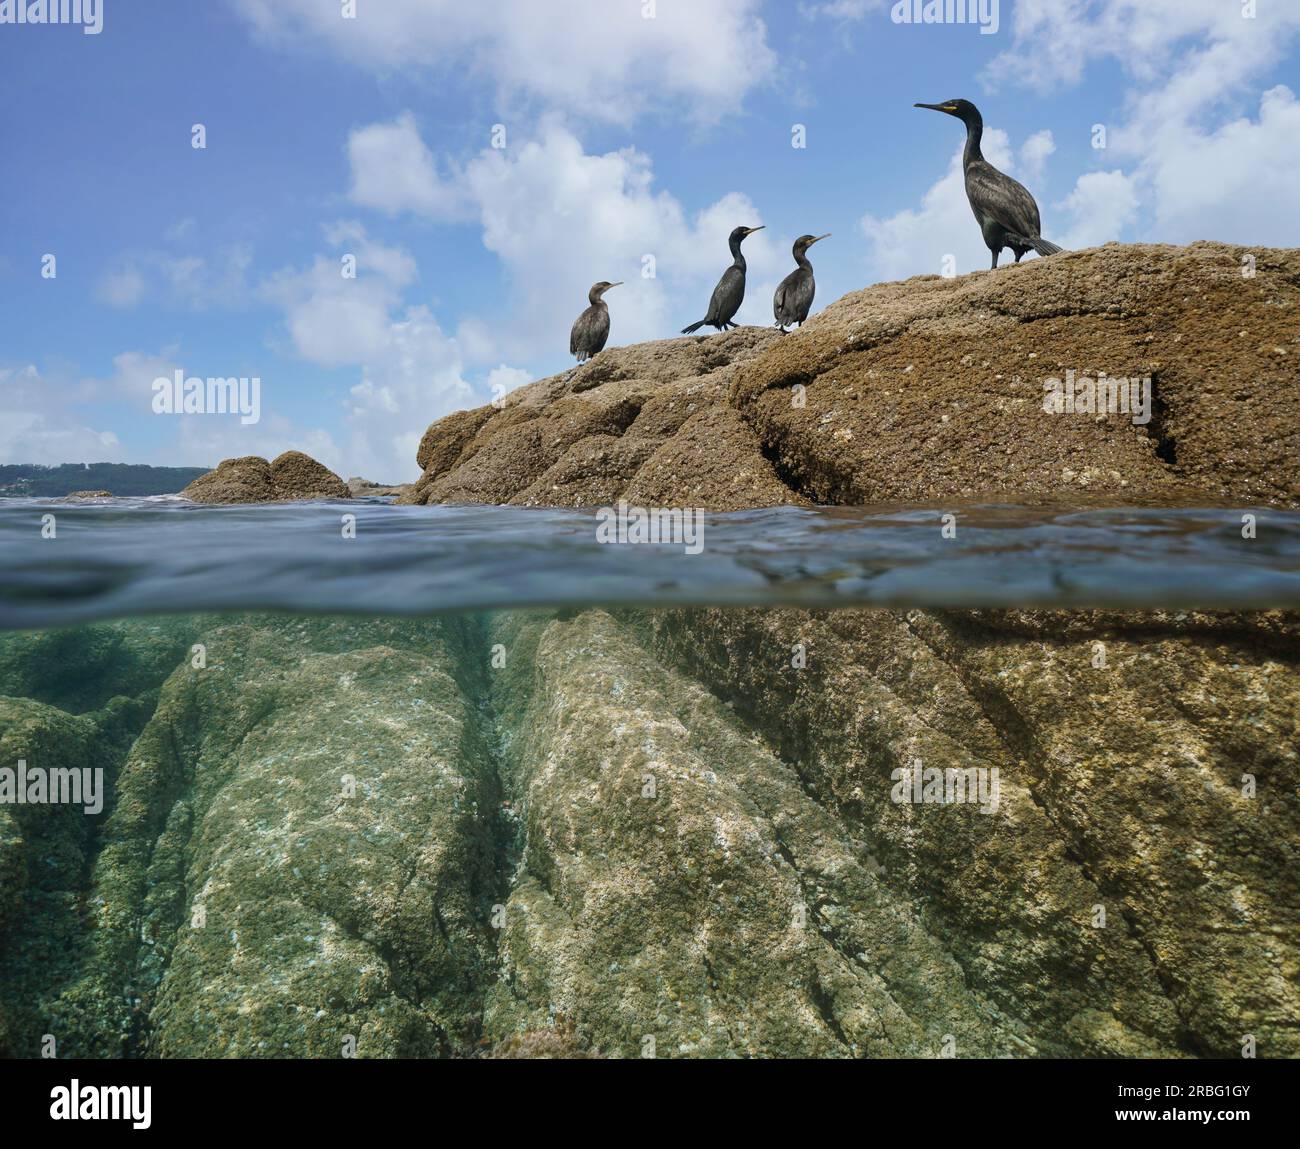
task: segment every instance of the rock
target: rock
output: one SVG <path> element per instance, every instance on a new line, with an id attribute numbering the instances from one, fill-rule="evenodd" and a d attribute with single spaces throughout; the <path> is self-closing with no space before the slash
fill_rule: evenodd
<path id="1" fill-rule="evenodd" d="M 1242 1034 L 1251 1033 L 1278 1058 L 1300 1056 L 1300 995 L 1293 975 L 1300 949 L 1277 938 L 1300 939 L 1293 879 L 1283 877 L 1300 841 L 1300 818 L 1286 796 L 1300 781 L 1296 718 L 1300 710 L 1300 616 L 1171 613 L 707 610 L 646 615 L 652 648 L 733 704 L 737 719 L 798 768 L 812 799 L 851 827 L 882 867 L 881 880 L 913 905 L 924 906 L 928 927 L 957 960 L 967 985 L 989 997 L 1039 1055 L 1107 1057 L 1161 1054 L 1239 1057 Z M 890 773 L 919 757 L 925 766 L 999 768 L 1002 794 L 999 811 L 986 817 L 967 807 L 894 803 Z M 789 651 L 796 642 L 806 650 L 807 667 L 791 669 Z M 1107 668 L 1094 667 L 1097 642 L 1105 644 Z"/>
<path id="2" fill-rule="evenodd" d="M 411 488 L 411 484 L 388 485 L 374 482 L 360 477 L 352 477 L 347 480 L 347 488 L 352 498 L 371 497 L 399 496 Z"/>
<path id="3" fill-rule="evenodd" d="M 92 873 L 96 912 L 80 975 L 61 995 L 55 1009 L 67 1056 L 341 1056 L 351 1040 L 359 1057 L 446 1055 L 472 1047 L 490 947 L 493 812 L 499 808 L 494 774 L 482 762 L 476 715 L 444 668 L 458 659 L 438 624 L 256 619 L 216 626 L 196 636 L 208 650 L 205 669 L 183 662 L 171 676 L 118 778 L 118 798 Z"/>
<path id="4" fill-rule="evenodd" d="M 641 487 L 676 496 L 665 505 L 699 505 L 728 510 L 746 495 L 760 505 L 801 500 L 782 487 L 749 430 L 725 413 L 729 385 L 734 368 L 780 337 L 773 329 L 742 328 L 713 337 L 667 340 L 607 350 L 575 370 L 522 387 L 494 405 L 452 415 L 428 428 L 416 457 L 424 473 L 400 503 L 476 502 L 574 506 L 610 504 L 626 494 L 642 468 L 655 460 Z M 704 495 L 714 478 L 731 475 L 714 502 L 688 503 L 690 492 Z M 697 426 L 671 443 L 692 417 L 713 411 L 715 422 Z M 719 435 L 708 441 L 706 427 Z"/>
<path id="5" fill-rule="evenodd" d="M 190 619 L 186 638 L 207 648 L 207 667 L 194 667 L 178 621 L 167 635 L 87 634 L 95 675 L 142 693 L 108 700 L 29 666 L 77 650 L 13 635 L 13 658 L 0 661 L 0 695 L 39 688 L 50 701 L 0 697 L 0 760 L 107 766 L 112 804 L 97 825 L 64 809 L 0 806 L 0 1055 L 35 1056 L 43 1033 L 58 1034 L 60 1056 L 338 1056 L 353 1038 L 357 1056 L 1234 1057 L 1250 1033 L 1261 1057 L 1300 1057 L 1296 873 L 1300 617 L 1294 614 L 716 610 L 345 620 L 274 616 Z M 897 802 L 895 771 L 917 759 L 930 767 L 999 771 L 998 805 Z"/>
<path id="6" fill-rule="evenodd" d="M 1243 248 L 1202 242 L 1188 247 L 1115 244 L 955 278 L 925 277 L 874 286 L 841 298 L 788 337 L 756 328 L 608 349 L 575 371 L 527 385 L 493 406 L 452 415 L 428 428 L 417 455 L 424 475 L 399 501 L 606 505 L 619 499 L 720 510 L 782 502 L 832 504 L 975 499 L 1076 501 L 1082 493 L 1116 503 L 1213 498 L 1300 505 L 1300 396 L 1293 362 L 1300 351 L 1300 250 L 1251 248 L 1256 274 L 1242 278 Z M 1045 381 L 1086 377 L 1150 379 L 1154 395 L 1148 423 L 1135 424 L 1130 414 L 1061 414 L 1044 411 Z"/>
<path id="7" fill-rule="evenodd" d="M 63 498 L 66 500 L 84 500 L 108 498 L 114 497 L 110 491 L 103 490 L 74 491 Z"/>
<path id="8" fill-rule="evenodd" d="M 313 499 L 346 499 L 351 497 L 347 487 L 334 473 L 302 452 L 287 451 L 271 462 L 255 455 L 221 461 L 216 469 L 198 478 L 181 492 L 182 496 L 195 502 L 214 504 L 256 503 Z"/>
<path id="9" fill-rule="evenodd" d="M 497 1043 L 484 1056 L 490 1059 L 595 1059 L 601 1055 L 586 1048 L 572 1029 L 558 1026 L 554 1028 L 534 1030 L 512 1035 Z"/>

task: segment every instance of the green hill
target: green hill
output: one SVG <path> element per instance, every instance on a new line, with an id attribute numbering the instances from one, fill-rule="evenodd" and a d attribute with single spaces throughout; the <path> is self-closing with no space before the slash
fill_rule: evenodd
<path id="1" fill-rule="evenodd" d="M 0 465 L 0 496 L 35 496 L 60 497 L 82 490 L 107 490 L 116 496 L 141 496 L 177 493 L 209 469 L 200 467 L 161 467 L 114 463 L 67 463 L 57 466 L 26 464 Z"/>

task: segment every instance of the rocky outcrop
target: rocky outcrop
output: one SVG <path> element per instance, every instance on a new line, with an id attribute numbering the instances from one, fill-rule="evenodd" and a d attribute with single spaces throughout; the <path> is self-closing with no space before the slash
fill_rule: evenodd
<path id="1" fill-rule="evenodd" d="M 67 1056 L 437 1056 L 468 1048 L 478 1034 L 479 991 L 490 952 L 495 775 L 483 766 L 476 715 L 444 668 L 461 660 L 435 624 L 365 625 L 264 620 L 203 626 L 192 635 L 206 653 L 204 666 L 185 661 L 172 673 L 116 778 L 114 806 L 89 878 L 91 898 L 79 972 L 50 1006 L 48 1022 Z"/>
<path id="2" fill-rule="evenodd" d="M 316 499 L 346 499 L 352 497 L 349 489 L 335 473 L 302 452 L 288 450 L 270 462 L 258 456 L 248 456 L 222 461 L 216 469 L 198 478 L 181 492 L 183 497 L 195 502 L 214 504 L 256 503 Z"/>
<path id="3" fill-rule="evenodd" d="M 379 483 L 360 477 L 355 476 L 348 479 L 346 485 L 351 496 L 355 498 L 370 497 L 400 496 L 410 489 L 410 484 L 391 485 Z"/>
<path id="4" fill-rule="evenodd" d="M 721 510 L 802 501 L 781 482 L 751 430 L 724 402 L 734 371 L 780 337 L 775 331 L 749 328 L 704 338 L 662 341 L 604 352 L 572 372 L 523 387 L 494 406 L 453 414 L 428 429 L 416 457 L 425 472 L 399 503 L 475 502 L 557 506 L 604 505 L 621 497 L 657 499 L 656 505 L 707 505 Z"/>
<path id="5" fill-rule="evenodd" d="M 0 638 L 0 696 L 0 719 L 2 760 L 109 766 L 111 804 L 97 822 L 64 809 L 0 808 L 0 1053 L 34 1057 L 52 1033 L 62 1056 L 923 1057 L 1237 1057 L 1249 1037 L 1262 1057 L 1299 1057 L 1296 786 L 1300 784 L 1300 619 L 1293 615 L 717 610 L 605 613 L 430 620 L 196 619 L 100 627 L 92 645 L 107 682 L 144 693 L 108 699 L 31 676 L 32 637 Z M 900 800 L 896 773 L 918 760 L 929 769 L 998 772 L 996 803 Z"/>
<path id="6" fill-rule="evenodd" d="M 610 348 L 574 371 L 525 386 L 491 406 L 450 416 L 429 427 L 417 455 L 424 474 L 402 502 L 481 502 L 532 505 L 604 505 L 616 500 L 721 510 L 809 501 L 824 504 L 973 499 L 1073 501 L 1083 493 L 1120 503 L 1206 497 L 1300 505 L 1300 386 L 1300 252 L 1203 243 L 1185 247 L 1115 244 L 951 279 L 932 276 L 879 285 L 843 297 L 787 337 L 753 327 L 717 335 Z M 1101 373 L 1112 379 L 1150 380 L 1150 410 L 1144 413 L 1046 412 L 1047 380 L 1096 380 Z"/>

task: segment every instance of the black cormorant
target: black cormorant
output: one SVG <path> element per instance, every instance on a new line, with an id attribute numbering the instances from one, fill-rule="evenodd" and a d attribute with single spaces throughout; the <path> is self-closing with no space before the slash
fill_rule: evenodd
<path id="1" fill-rule="evenodd" d="M 712 326 L 720 331 L 728 327 L 739 326 L 731 321 L 742 304 L 745 292 L 746 262 L 741 252 L 741 243 L 750 234 L 764 228 L 750 228 L 741 226 L 734 229 L 729 238 L 729 246 L 733 256 L 733 265 L 724 272 L 713 292 L 706 317 L 682 330 L 682 334 L 689 334 L 706 325 Z"/>
<path id="2" fill-rule="evenodd" d="M 1012 248 L 1017 263 L 1031 248 L 1043 257 L 1060 252 L 1060 247 L 1043 239 L 1040 233 L 1040 216 L 1036 202 L 1026 188 L 1017 181 L 996 169 L 983 157 L 980 146 L 983 129 L 982 115 L 974 104 L 964 99 L 953 99 L 940 104 L 916 103 L 915 107 L 940 111 L 962 120 L 968 130 L 963 160 L 967 196 L 986 243 L 992 254 L 992 268 L 997 269 L 1000 251 L 1005 247 Z"/>
<path id="3" fill-rule="evenodd" d="M 593 285 L 589 292 L 589 307 L 583 311 L 575 322 L 571 331 L 570 351 L 580 363 L 600 352 L 605 345 L 610 331 L 610 320 L 608 308 L 602 297 L 609 289 L 622 284 L 602 281 Z"/>
<path id="4" fill-rule="evenodd" d="M 774 296 L 774 313 L 777 327 L 783 330 L 794 324 L 801 325 L 807 319 L 815 293 L 814 269 L 806 256 L 807 249 L 815 243 L 829 237 L 828 233 L 821 236 L 804 235 L 798 238 L 793 245 L 793 255 L 798 267 L 779 284 Z"/>

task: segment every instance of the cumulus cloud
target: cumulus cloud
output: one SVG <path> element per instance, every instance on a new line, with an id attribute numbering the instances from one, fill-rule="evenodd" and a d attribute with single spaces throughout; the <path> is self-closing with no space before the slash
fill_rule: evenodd
<path id="1" fill-rule="evenodd" d="M 803 3 L 799 5 L 800 12 L 806 19 L 828 19 L 842 21 L 861 21 L 871 12 L 883 8 L 886 0 L 821 0 L 815 3 Z"/>
<path id="2" fill-rule="evenodd" d="M 354 203 L 393 215 L 408 212 L 443 218 L 456 218 L 464 209 L 463 198 L 455 179 L 445 180 L 440 176 L 434 157 L 421 137 L 412 115 L 406 112 L 393 123 L 371 125 L 352 132 L 347 143 L 352 178 L 349 197 Z"/>
<path id="3" fill-rule="evenodd" d="M 406 291 L 419 277 L 414 260 L 405 250 L 373 241 L 361 226 L 348 221 L 325 228 L 325 238 L 336 252 L 318 255 L 307 268 L 281 270 L 261 285 L 260 296 L 281 309 L 295 356 L 323 367 L 355 367 L 361 378 L 351 388 L 345 404 L 348 438 L 342 449 L 348 470 L 397 482 L 414 477 L 416 446 L 427 422 L 476 401 L 475 391 L 463 374 L 461 353 L 455 339 L 446 335 L 427 306 L 406 304 Z M 345 275 L 355 260 L 355 278 Z"/>
<path id="4" fill-rule="evenodd" d="M 990 257 L 966 197 L 962 161 L 964 141 L 956 146 L 945 174 L 926 191 L 919 208 L 904 210 L 883 219 L 867 213 L 859 223 L 869 245 L 869 263 L 874 280 L 893 280 L 920 274 L 941 274 L 945 269 L 945 261 L 952 256 L 957 274 L 989 268 Z M 1055 146 L 1050 132 L 1035 133 L 1014 154 L 1007 133 L 1000 129 L 986 129 L 983 139 L 983 152 L 991 164 L 1025 182 L 1037 184 L 1042 178 L 1043 165 Z M 1051 217 L 1042 220 L 1047 239 L 1057 235 Z M 1009 251 L 1002 258 L 1011 259 Z"/>
<path id="5" fill-rule="evenodd" d="M 0 422 L 0 461 L 54 465 L 66 462 L 126 462 L 126 455 L 115 433 L 95 429 L 88 425 L 73 403 L 73 389 L 44 378 L 33 364 L 21 367 L 0 368 L 0 391 L 5 397 L 5 417 Z"/>
<path id="6" fill-rule="evenodd" d="M 357 19 L 341 19 L 339 4 L 317 0 L 234 0 L 235 6 L 261 36 L 285 47 L 312 41 L 366 67 L 433 69 L 445 75 L 465 67 L 494 81 L 505 98 L 518 95 L 595 118 L 625 122 L 653 101 L 684 102 L 698 118 L 714 122 L 737 110 L 747 93 L 773 75 L 776 60 L 766 41 L 766 29 L 758 14 L 761 0 L 693 0 L 688 4 L 666 0 L 611 3 L 607 0 L 498 0 L 490 4 L 467 4 L 460 0 L 392 0 L 357 5 Z"/>
<path id="7" fill-rule="evenodd" d="M 1039 0 L 1015 5 L 1012 47 L 990 65 L 983 79 L 993 87 L 1012 82 L 1051 92 L 1083 81 L 1090 63 L 1112 60 L 1133 79 L 1117 123 L 1108 124 L 1107 160 L 1123 166 L 1082 176 L 1064 206 L 1077 215 L 1077 237 L 1096 238 L 1114 227 L 1131 227 L 1137 237 L 1175 243 L 1203 239 L 1282 245 L 1300 244 L 1300 158 L 1295 147 L 1299 111 L 1292 89 L 1278 84 L 1262 92 L 1256 85 L 1283 59 L 1300 34 L 1300 5 L 1258 4 L 1251 19 L 1235 0 Z"/>
<path id="8" fill-rule="evenodd" d="M 247 289 L 247 274 L 252 258 L 251 249 L 244 244 L 226 248 L 215 260 L 195 255 L 163 250 L 142 251 L 124 255 L 118 265 L 102 274 L 96 288 L 97 297 L 109 306 L 124 310 L 134 309 L 148 297 L 167 305 L 197 310 L 238 305 Z"/>
<path id="9" fill-rule="evenodd" d="M 501 150 L 486 149 L 463 166 L 457 198 L 478 216 L 485 246 L 499 257 L 509 283 L 509 323 L 482 318 L 465 320 L 457 337 L 468 362 L 530 359 L 567 350 L 568 327 L 584 306 L 590 284 L 602 279 L 625 282 L 608 297 L 615 321 L 611 338 L 619 344 L 664 337 L 704 315 L 712 286 L 731 259 L 725 241 L 735 225 L 760 226 L 762 214 L 746 194 L 733 190 L 692 216 L 674 196 L 656 187 L 650 157 L 632 148 L 591 155 L 562 119 L 545 117 L 533 138 Z M 770 296 L 787 262 L 782 253 L 789 243 L 762 232 L 745 241 L 751 283 L 739 322 L 770 323 Z M 371 177 L 353 170 L 354 183 Z"/>
<path id="10" fill-rule="evenodd" d="M 1073 191 L 1056 207 L 1073 220 L 1068 229 L 1060 235 L 1059 244 L 1069 249 L 1085 248 L 1116 240 L 1134 224 L 1138 213 L 1138 195 L 1134 180 L 1120 170 L 1103 172 L 1091 172 L 1079 177 Z"/>
<path id="11" fill-rule="evenodd" d="M 983 77 L 990 86 L 1012 81 L 1050 92 L 1081 81 L 1090 63 L 1113 58 L 1149 91 L 1133 101 L 1154 120 L 1183 115 L 1219 101 L 1228 92 L 1283 57 L 1289 40 L 1300 30 L 1300 10 L 1290 4 L 1257 4 L 1255 18 L 1245 18 L 1238 0 L 1023 0 L 1014 6 L 1011 47 L 991 63 Z"/>
<path id="12" fill-rule="evenodd" d="M 1183 242 L 1205 239 L 1284 246 L 1300 245 L 1300 107 L 1300 102 L 1289 88 L 1279 85 L 1262 94 L 1257 118 L 1238 117 L 1213 130 L 1203 131 L 1189 125 L 1185 136 L 1160 140 L 1139 173 L 1153 188 L 1155 217 L 1152 232 L 1164 241 Z"/>
<path id="13" fill-rule="evenodd" d="M 348 460 L 331 435 L 323 429 L 299 427 L 285 416 L 271 413 L 254 425 L 242 425 L 239 420 L 210 415 L 172 416 L 177 432 L 162 448 L 155 449 L 155 462 L 164 465 L 212 467 L 224 459 L 252 455 L 271 459 L 288 450 L 298 450 L 310 455 L 337 472 L 345 470 Z"/>

